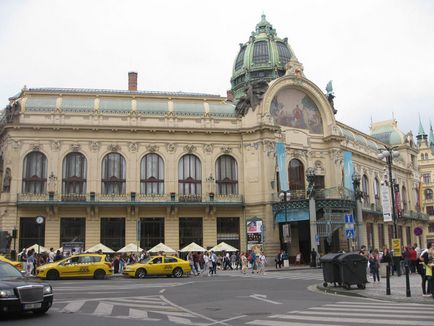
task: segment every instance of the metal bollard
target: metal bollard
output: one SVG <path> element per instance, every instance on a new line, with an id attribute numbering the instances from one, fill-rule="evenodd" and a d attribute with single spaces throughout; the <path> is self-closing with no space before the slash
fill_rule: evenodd
<path id="1" fill-rule="evenodd" d="M 410 285 L 409 274 L 409 267 L 407 263 L 405 266 L 406 283 L 406 297 L 411 297 Z"/>
<path id="2" fill-rule="evenodd" d="M 390 282 L 390 264 L 387 264 L 386 269 L 386 295 L 391 295 Z"/>

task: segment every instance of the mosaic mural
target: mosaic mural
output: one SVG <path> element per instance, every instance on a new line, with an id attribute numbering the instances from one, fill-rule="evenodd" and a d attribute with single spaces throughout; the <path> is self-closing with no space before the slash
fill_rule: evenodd
<path id="1" fill-rule="evenodd" d="M 275 118 L 275 123 L 279 125 L 302 129 L 306 129 L 315 134 L 323 134 L 323 128 L 321 116 L 318 108 L 309 96 L 297 89 L 285 88 L 279 91 L 272 100 L 270 110 L 271 115 Z"/>

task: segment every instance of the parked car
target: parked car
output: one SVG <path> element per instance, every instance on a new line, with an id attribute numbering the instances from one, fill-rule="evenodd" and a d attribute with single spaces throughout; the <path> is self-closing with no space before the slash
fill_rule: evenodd
<path id="1" fill-rule="evenodd" d="M 20 271 L 24 270 L 23 263 L 19 261 L 13 261 L 5 257 L 0 255 L 0 261 L 2 261 L 8 263 L 13 266 L 18 270 Z"/>
<path id="2" fill-rule="evenodd" d="M 56 262 L 50 263 L 37 267 L 36 276 L 43 279 L 54 280 L 65 278 L 92 277 L 96 279 L 104 279 L 108 275 L 112 275 L 112 265 L 105 254 L 78 254 L 61 260 Z"/>
<path id="3" fill-rule="evenodd" d="M 189 262 L 180 258 L 171 256 L 157 256 L 146 259 L 142 262 L 129 265 L 126 266 L 123 272 L 123 274 L 130 277 L 143 278 L 149 275 L 162 275 L 173 276 L 178 278 L 183 276 L 183 274 L 191 272 L 191 268 Z"/>
<path id="4" fill-rule="evenodd" d="M 39 282 L 29 281 L 14 267 L 7 263 L 0 261 L 0 314 L 8 313 L 27 312 L 32 312 L 36 314 L 42 314 L 48 311 L 52 305 L 53 299 L 53 293 L 51 285 Z"/>

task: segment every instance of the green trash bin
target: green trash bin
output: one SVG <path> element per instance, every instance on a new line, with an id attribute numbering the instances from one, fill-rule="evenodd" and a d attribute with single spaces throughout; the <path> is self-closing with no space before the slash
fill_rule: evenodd
<path id="1" fill-rule="evenodd" d="M 366 289 L 367 277 L 367 269 L 368 259 L 357 252 L 351 252 L 340 255 L 337 259 L 337 262 L 339 267 L 339 271 L 340 279 L 344 288 L 349 289 L 351 288 L 351 285 L 357 285 L 358 288 L 362 289 Z"/>
<path id="2" fill-rule="evenodd" d="M 319 258 L 322 268 L 324 281 L 323 286 L 326 287 L 328 286 L 328 283 L 333 283 L 336 288 L 337 285 L 341 285 L 340 275 L 339 271 L 339 267 L 336 259 L 342 255 L 342 253 L 329 253 Z"/>

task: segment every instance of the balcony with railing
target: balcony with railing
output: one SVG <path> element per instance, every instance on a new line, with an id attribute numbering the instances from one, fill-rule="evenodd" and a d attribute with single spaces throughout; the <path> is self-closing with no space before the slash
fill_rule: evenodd
<path id="1" fill-rule="evenodd" d="M 421 212 L 413 211 L 409 210 L 411 211 L 403 211 L 402 213 L 402 217 L 405 218 L 417 220 L 424 221 L 428 221 L 430 220 L 430 216 L 427 214 Z"/>
<path id="2" fill-rule="evenodd" d="M 115 205 L 120 206 L 171 206 L 176 205 L 215 206 L 223 205 L 236 206 L 243 206 L 244 201 L 243 196 L 238 194 L 216 195 L 214 193 L 181 195 L 176 193 L 156 194 L 137 194 L 134 192 L 127 194 L 104 194 L 92 192 L 84 194 L 60 194 L 52 192 L 40 194 L 26 193 L 17 194 L 17 206 L 41 206 L 45 205 L 64 206 L 111 206 Z"/>

